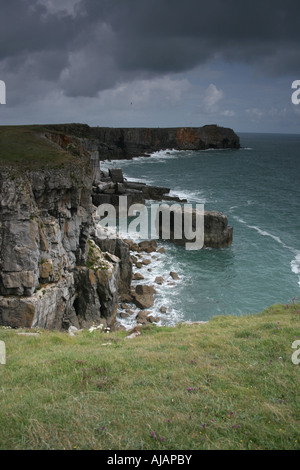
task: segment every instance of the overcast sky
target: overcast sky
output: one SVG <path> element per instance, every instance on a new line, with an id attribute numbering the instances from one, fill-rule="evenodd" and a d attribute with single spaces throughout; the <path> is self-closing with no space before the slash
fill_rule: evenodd
<path id="1" fill-rule="evenodd" d="M 269 132 L 300 133 L 300 106 L 292 103 L 292 82 L 300 79 L 300 15 L 299 0 L 254 0 L 0 0 L 0 79 L 6 83 L 6 104 L 0 104 L 0 124 L 26 124 L 80 122 L 93 126 L 138 127 L 200 126 L 213 123 L 232 128 L 238 132 Z"/>

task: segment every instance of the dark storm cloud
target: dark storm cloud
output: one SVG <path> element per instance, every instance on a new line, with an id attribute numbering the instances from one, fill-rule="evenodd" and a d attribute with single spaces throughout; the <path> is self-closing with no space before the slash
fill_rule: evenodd
<path id="1" fill-rule="evenodd" d="M 7 74 L 19 74 L 20 82 L 26 79 L 25 72 L 33 80 L 47 80 L 61 89 L 69 96 L 94 96 L 100 91 L 135 78 L 151 77 L 174 72 L 184 72 L 215 58 L 231 61 L 251 63 L 265 73 L 276 75 L 299 72 L 300 65 L 299 48 L 300 35 L 298 2 L 293 0 L 277 1 L 205 0 L 81 0 L 74 1 L 74 14 L 54 9 L 61 3 L 53 0 L 51 9 L 51 0 L 11 0 L 0 4 L 0 69 Z"/>

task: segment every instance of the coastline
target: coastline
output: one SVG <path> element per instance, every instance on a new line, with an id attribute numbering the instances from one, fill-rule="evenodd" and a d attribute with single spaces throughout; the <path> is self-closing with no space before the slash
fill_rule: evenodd
<path id="1" fill-rule="evenodd" d="M 120 196 L 128 198 L 128 205 L 154 200 L 181 203 L 186 201 L 170 194 L 170 188 L 154 186 L 139 182 L 125 181 L 122 173 L 119 169 L 110 170 L 108 174 L 102 171 L 100 165 L 102 147 L 91 135 L 92 129 L 87 126 L 71 125 L 64 128 L 69 134 L 61 134 L 61 126 L 13 126 L 0 128 L 4 144 L 0 155 L 3 168 L 1 183 L 1 211 L 3 223 L 1 227 L 2 251 L 0 293 L 0 325 L 16 327 L 42 327 L 48 329 L 88 328 L 95 324 L 102 324 L 104 328 L 113 328 L 119 303 L 119 297 L 124 300 L 124 295 L 140 309 L 138 320 L 143 323 L 150 321 L 157 323 L 158 318 L 148 313 L 154 302 L 155 288 L 142 282 L 132 284 L 132 264 L 138 269 L 140 250 L 134 250 L 131 254 L 129 245 L 121 238 L 104 242 L 97 237 L 95 224 L 97 207 L 106 203 L 118 210 Z M 210 212 L 204 214 L 205 232 L 205 246 L 225 246 L 232 241 L 232 229 L 227 226 L 227 218 L 223 213 Z M 204 147 L 197 132 L 209 139 L 223 138 L 229 132 L 237 146 L 239 140 L 232 130 L 223 129 L 216 126 L 205 126 L 197 130 L 180 129 L 172 130 L 179 139 L 179 148 Z M 168 287 L 175 286 L 178 279 L 161 279 L 156 281 L 158 291 L 165 281 Z M 207 147 L 228 146 L 230 141 L 213 141 Z M 162 129 L 158 131 L 164 139 L 168 138 L 170 130 Z M 171 316 L 167 306 L 162 304 L 160 308 L 162 314 Z M 28 154 L 24 142 L 28 143 L 35 151 Z"/>

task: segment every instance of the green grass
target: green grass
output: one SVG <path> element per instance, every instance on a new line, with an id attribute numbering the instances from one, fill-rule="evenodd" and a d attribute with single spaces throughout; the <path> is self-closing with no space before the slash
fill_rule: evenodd
<path id="1" fill-rule="evenodd" d="M 44 133 L 47 129 L 43 126 L 38 126 L 31 125 L 27 126 L 0 126 L 0 166 L 11 166 L 21 170 L 29 168 L 32 169 L 38 169 L 46 167 L 54 167 L 61 166 L 67 163 L 75 162 L 76 158 L 68 152 L 60 148 L 52 143 L 44 137 Z"/>
<path id="2" fill-rule="evenodd" d="M 276 305 L 257 315 L 216 317 L 202 325 L 180 325 L 174 328 L 143 327 L 142 335 L 132 340 L 125 340 L 126 332 L 105 333 L 98 330 L 93 332 L 83 331 L 72 337 L 66 333 L 40 330 L 39 336 L 19 336 L 16 330 L 0 328 L 0 339 L 6 342 L 7 364 L 0 366 L 0 449 L 108 449 L 121 450 L 274 449 L 300 449 L 299 366 L 292 362 L 292 344 L 296 337 L 300 338 L 300 304 L 286 306 Z"/>

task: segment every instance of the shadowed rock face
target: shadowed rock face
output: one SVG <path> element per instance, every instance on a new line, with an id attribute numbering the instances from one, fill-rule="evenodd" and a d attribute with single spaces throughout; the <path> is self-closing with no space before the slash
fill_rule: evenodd
<path id="1" fill-rule="evenodd" d="M 61 146 L 72 150 L 75 138 L 79 139 L 85 146 L 89 145 L 90 150 L 94 151 L 98 150 L 100 160 L 113 159 L 130 159 L 137 156 L 144 155 L 157 151 L 170 149 L 181 150 L 203 150 L 211 148 L 220 149 L 232 148 L 236 149 L 240 148 L 240 143 L 239 138 L 233 130 L 215 125 L 206 125 L 202 127 L 153 128 L 120 128 L 98 127 L 91 127 L 81 124 L 63 124 L 59 125 L 48 125 L 47 129 L 57 134 L 55 138 Z"/>
<path id="2" fill-rule="evenodd" d="M 93 137 L 99 141 L 99 147 L 100 159 L 103 160 L 108 158 L 115 159 L 130 159 L 137 156 L 161 150 L 171 149 L 182 150 L 203 150 L 211 148 L 221 149 L 232 148 L 240 148 L 239 138 L 232 129 L 220 127 L 215 125 L 209 125 L 197 128 L 96 128 L 92 128 Z"/>
<path id="3" fill-rule="evenodd" d="M 112 327 L 115 319 L 120 288 L 129 288 L 131 280 L 131 271 L 126 271 L 126 259 L 129 255 L 121 246 L 116 249 L 116 256 L 102 252 L 91 238 L 93 226 L 93 207 L 91 199 L 92 180 L 90 171 L 83 166 L 72 165 L 64 168 L 17 173 L 10 169 L 2 169 L 0 179 L 0 324 L 13 327 L 39 327 L 51 329 L 67 328 L 72 325 L 78 327 L 89 327 L 94 323 Z"/>

